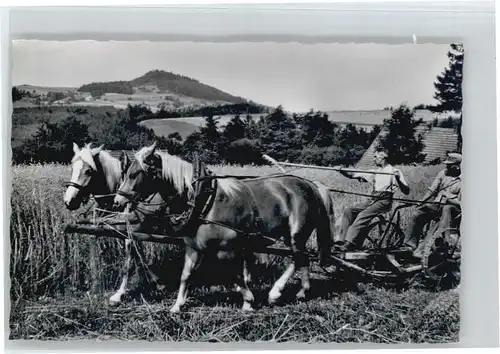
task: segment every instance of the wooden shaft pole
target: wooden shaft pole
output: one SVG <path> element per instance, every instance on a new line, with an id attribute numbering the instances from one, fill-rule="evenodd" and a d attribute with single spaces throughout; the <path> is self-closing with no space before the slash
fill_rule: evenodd
<path id="1" fill-rule="evenodd" d="M 341 170 L 347 172 L 352 172 L 372 174 L 390 175 L 394 175 L 393 173 L 385 172 L 370 171 L 366 170 L 351 169 L 338 167 L 331 167 L 311 165 L 303 164 L 291 163 L 279 162 L 272 158 L 267 155 L 263 155 L 264 158 L 269 161 L 276 165 L 284 166 L 315 169 L 326 170 L 330 170 L 339 172 Z"/>
<path id="2" fill-rule="evenodd" d="M 66 226 L 65 232 L 70 233 L 91 234 L 89 235 L 112 237 L 123 239 L 128 239 L 126 232 L 118 232 L 108 225 L 96 226 L 84 225 L 86 226 L 71 224 Z M 171 236 L 136 232 L 132 232 L 131 237 L 137 241 L 141 241 L 154 242 L 164 244 L 173 244 L 183 246 L 185 240 L 181 237 L 175 237 Z M 251 250 L 256 253 L 264 253 L 287 257 L 293 255 L 293 253 L 290 249 L 256 244 Z"/>
<path id="3" fill-rule="evenodd" d="M 108 225 L 96 226 L 68 225 L 65 230 L 66 233 L 74 233 L 89 234 L 97 236 L 103 236 L 119 238 L 124 240 L 129 238 L 126 232 L 119 232 Z M 132 232 L 131 235 L 134 240 L 139 241 L 145 241 L 161 243 L 165 244 L 169 244 L 184 245 L 184 239 L 180 237 L 175 237 L 163 235 L 152 234 L 137 232 Z"/>

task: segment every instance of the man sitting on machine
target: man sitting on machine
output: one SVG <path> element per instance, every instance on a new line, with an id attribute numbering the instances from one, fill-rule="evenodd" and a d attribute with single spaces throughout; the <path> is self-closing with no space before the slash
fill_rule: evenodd
<path id="1" fill-rule="evenodd" d="M 444 162 L 446 168 L 439 172 L 437 176 L 422 200 L 422 204 L 418 207 L 416 212 L 411 219 L 405 234 L 404 246 L 413 251 L 413 255 L 418 258 L 422 258 L 422 253 L 428 237 L 433 235 L 427 235 L 422 242 L 418 245 L 422 231 L 425 225 L 432 220 L 440 217 L 438 232 L 443 232 L 450 229 L 454 220 L 461 212 L 461 164 L 462 158 L 461 154 L 455 153 L 449 153 L 447 158 Z M 431 197 L 435 197 L 433 203 L 426 203 Z"/>
<path id="2" fill-rule="evenodd" d="M 347 172 L 340 169 L 340 173 L 349 178 L 371 183 L 372 185 L 372 193 L 370 198 L 364 202 L 358 203 L 345 210 L 342 217 L 340 233 L 338 237 L 338 248 L 343 251 L 349 251 L 360 247 L 364 241 L 364 237 L 359 237 L 365 234 L 366 229 L 373 218 L 381 214 L 391 210 L 393 201 L 392 198 L 395 191 L 399 188 L 403 194 L 408 195 L 410 190 L 401 171 L 388 163 L 388 153 L 386 149 L 382 147 L 377 147 L 374 157 L 375 165 L 379 168 L 369 171 L 373 173 L 353 172 Z"/>

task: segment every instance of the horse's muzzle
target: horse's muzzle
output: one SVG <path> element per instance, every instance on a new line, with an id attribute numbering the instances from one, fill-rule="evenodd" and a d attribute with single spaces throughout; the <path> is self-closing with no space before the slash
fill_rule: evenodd
<path id="1" fill-rule="evenodd" d="M 72 200 L 68 202 L 66 200 L 65 204 L 66 208 L 71 211 L 73 211 L 79 208 L 80 204 L 80 202 L 75 200 L 76 199 L 72 199 Z"/>
<path id="2" fill-rule="evenodd" d="M 123 211 L 129 202 L 128 198 L 125 197 L 125 196 L 117 194 L 114 199 L 113 202 L 113 207 L 112 205 L 113 210 L 118 211 Z"/>

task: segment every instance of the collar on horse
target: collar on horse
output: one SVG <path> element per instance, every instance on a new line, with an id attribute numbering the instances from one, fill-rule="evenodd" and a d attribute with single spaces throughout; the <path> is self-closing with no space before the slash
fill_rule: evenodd
<path id="1" fill-rule="evenodd" d="M 261 219 L 255 201 L 255 196 L 249 187 L 244 184 L 252 202 L 253 224 L 246 230 L 242 230 L 216 221 L 205 219 L 210 211 L 216 199 L 217 187 L 217 180 L 222 177 L 215 175 L 206 167 L 196 154 L 193 164 L 193 180 L 192 184 L 194 189 L 194 193 L 188 202 L 189 208 L 181 217 L 185 222 L 178 230 L 179 235 L 192 235 L 201 224 L 214 224 L 234 231 L 240 234 L 244 234 L 248 237 L 247 241 L 255 242 L 259 239 L 269 239 L 266 241 L 268 244 L 270 239 L 253 230 L 259 230 Z M 271 243 L 275 242 L 273 239 Z"/>
<path id="2" fill-rule="evenodd" d="M 188 198 L 187 204 L 187 208 L 183 213 L 178 216 L 171 217 L 171 225 L 174 230 L 174 233 L 180 236 L 192 234 L 201 224 L 205 222 L 208 213 L 212 207 L 215 200 L 217 189 L 217 178 L 210 178 L 213 174 L 196 155 L 193 164 L 193 178 L 192 183 L 193 191 L 192 195 Z"/>

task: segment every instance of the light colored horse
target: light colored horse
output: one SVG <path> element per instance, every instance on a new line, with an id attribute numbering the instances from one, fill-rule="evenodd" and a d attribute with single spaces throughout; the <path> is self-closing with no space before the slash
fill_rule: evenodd
<path id="1" fill-rule="evenodd" d="M 130 160 L 123 150 L 120 159 L 116 159 L 103 149 L 103 146 L 92 148 L 90 143 L 80 148 L 75 142 L 73 146 L 74 156 L 71 162 L 72 166 L 72 174 L 64 196 L 64 202 L 67 208 L 73 211 L 78 209 L 87 202 L 90 196 L 94 196 L 98 208 L 111 211 L 115 194 L 122 180 L 123 173 L 130 164 Z M 109 304 L 114 305 L 119 304 L 126 293 L 130 276 L 134 268 L 132 258 L 138 256 L 140 260 L 145 258 L 141 244 L 128 239 L 125 242 L 125 260 L 122 270 L 122 279 L 119 289 L 109 298 Z M 132 224 L 132 231 L 140 231 L 144 227 L 141 223 L 148 215 L 156 213 L 163 201 L 158 193 L 147 204 L 141 205 L 140 210 L 126 216 Z M 116 225 L 115 228 L 119 231 L 126 233 L 126 225 Z M 155 281 L 159 278 L 148 269 L 147 270 L 151 279 Z"/>
<path id="2" fill-rule="evenodd" d="M 188 284 L 193 271 L 199 266 L 205 254 L 214 252 L 221 258 L 223 252 L 231 252 L 236 259 L 241 260 L 236 286 L 243 296 L 243 310 L 252 310 L 254 298 L 249 286 L 251 272 L 249 268 L 253 263 L 252 245 L 260 239 L 256 232 L 276 240 L 282 237 L 293 253 L 292 262 L 270 290 L 268 300 L 271 305 L 280 298 L 285 285 L 298 267 L 301 272 L 301 288 L 296 295 L 298 299 L 304 299 L 310 287 L 309 272 L 309 258 L 306 251 L 306 243 L 315 229 L 321 265 L 327 263 L 333 243 L 329 217 L 324 201 L 315 183 L 291 174 L 241 180 L 230 178 L 208 180 L 214 190 L 207 200 L 201 200 L 201 205 L 206 211 L 196 214 L 182 234 L 185 242 L 185 258 L 177 299 L 170 312 L 179 312 L 187 300 Z M 191 208 L 189 202 L 194 193 L 192 182 L 193 176 L 193 165 L 175 156 L 156 151 L 156 144 L 140 149 L 128 170 L 114 200 L 115 208 L 122 208 L 132 200 L 143 198 L 154 190 L 164 192 L 163 199 L 167 201 L 167 194 L 178 196 L 178 206 L 182 205 L 185 210 Z M 201 216 L 209 222 L 199 222 Z"/>

